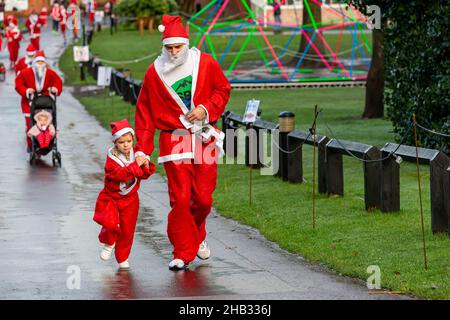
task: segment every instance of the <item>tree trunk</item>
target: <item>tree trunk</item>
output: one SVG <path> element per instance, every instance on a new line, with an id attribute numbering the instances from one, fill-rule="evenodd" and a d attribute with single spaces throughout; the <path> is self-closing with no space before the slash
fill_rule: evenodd
<path id="1" fill-rule="evenodd" d="M 373 29 L 373 49 L 371 66 L 367 76 L 365 108 L 361 118 L 380 118 L 384 116 L 384 88 L 385 84 L 383 50 L 382 49 L 384 38 L 383 34 L 381 30 Z"/>
<path id="2" fill-rule="evenodd" d="M 180 0 L 178 1 L 179 5 L 179 11 L 190 15 L 192 14 L 194 10 L 195 0 Z"/>
<path id="3" fill-rule="evenodd" d="M 311 44 L 308 50 L 308 54 L 307 59 L 303 60 L 302 65 L 304 67 L 323 67 L 324 64 L 320 57 L 315 50 Z M 310 30 L 305 32 L 309 39 L 309 40 L 302 34 L 301 40 L 297 56 L 292 63 L 296 64 L 309 44 L 315 32 Z M 321 7 L 315 3 L 309 1 L 308 3 L 311 10 L 312 16 L 316 24 L 320 23 L 322 20 L 322 16 Z M 302 25 L 312 25 L 307 28 L 313 29 L 313 22 L 310 16 L 304 0 L 303 7 L 303 14 Z M 324 45 L 321 39 L 317 35 L 313 42 L 314 46 L 318 49 L 319 53 L 324 51 Z"/>
<path id="4" fill-rule="evenodd" d="M 154 28 L 154 24 L 155 18 L 154 16 L 150 17 L 149 16 L 148 25 L 148 31 L 151 33 L 152 32 Z"/>

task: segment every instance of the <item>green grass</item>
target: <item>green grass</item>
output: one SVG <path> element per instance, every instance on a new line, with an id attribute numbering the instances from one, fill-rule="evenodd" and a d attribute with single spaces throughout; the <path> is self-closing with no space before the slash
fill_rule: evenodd
<path id="1" fill-rule="evenodd" d="M 364 211 L 363 171 L 361 163 L 349 157 L 344 157 L 345 196 L 341 197 L 317 196 L 316 228 L 312 229 L 312 147 L 304 146 L 303 156 L 305 182 L 301 184 L 291 184 L 270 176 L 260 175 L 258 171 L 253 172 L 253 204 L 249 207 L 248 190 L 249 169 L 243 165 L 224 164 L 219 166 L 217 189 L 214 195 L 214 206 L 222 215 L 259 229 L 266 238 L 277 243 L 286 250 L 303 256 L 310 261 L 321 263 L 342 274 L 366 280 L 369 275 L 366 271 L 369 265 L 378 265 L 381 269 L 381 283 L 383 288 L 397 290 L 425 298 L 450 299 L 450 239 L 445 235 L 435 235 L 431 234 L 429 175 L 429 166 L 421 166 L 421 178 L 423 189 L 424 208 L 429 269 L 425 272 L 423 262 L 420 217 L 416 169 L 413 164 L 403 162 L 401 166 L 401 212 L 385 214 L 378 211 L 368 212 Z M 318 133 L 330 136 L 323 124 L 328 123 L 339 138 L 371 144 L 379 147 L 394 140 L 391 123 L 387 119 L 371 120 L 361 120 L 365 92 L 363 88 L 341 88 L 337 89 L 296 89 L 253 91 L 233 91 L 227 108 L 238 113 L 243 113 L 247 99 L 261 99 L 262 119 L 276 121 L 280 111 L 288 110 L 295 113 L 297 128 L 306 131 L 311 125 L 315 103 L 324 111 L 318 121 Z M 101 93 L 97 96 L 79 97 L 89 112 L 95 116 L 106 129 L 111 121 L 131 116 L 132 123 L 134 117 L 133 108 L 118 97 L 108 97 L 106 101 Z M 112 52 L 104 34 L 96 37 L 94 44 L 106 52 Z M 70 75 L 70 65 L 66 54 L 59 65 Z M 123 59 L 136 58 L 136 50 L 120 54 Z M 147 55 L 152 52 L 142 50 L 141 55 Z M 130 40 L 129 47 L 135 46 L 134 40 Z M 153 44 L 155 50 L 159 50 L 159 45 Z M 131 32 L 126 38 L 134 39 Z"/>

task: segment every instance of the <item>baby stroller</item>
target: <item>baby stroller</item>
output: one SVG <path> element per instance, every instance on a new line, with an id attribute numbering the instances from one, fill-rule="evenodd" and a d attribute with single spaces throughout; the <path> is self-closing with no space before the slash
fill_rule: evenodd
<path id="1" fill-rule="evenodd" d="M 53 166 L 57 166 L 61 167 L 61 155 L 57 148 L 57 134 L 55 134 L 47 145 L 43 147 L 40 144 L 38 139 L 34 136 L 31 137 L 31 148 L 29 160 L 31 165 L 35 164 L 38 157 L 47 155 L 48 153 L 52 152 L 52 158 Z M 44 95 L 37 95 L 31 100 L 30 107 L 30 128 L 36 125 L 35 115 L 40 111 L 45 110 L 49 112 L 52 116 L 52 124 L 57 131 L 56 98 Z"/>

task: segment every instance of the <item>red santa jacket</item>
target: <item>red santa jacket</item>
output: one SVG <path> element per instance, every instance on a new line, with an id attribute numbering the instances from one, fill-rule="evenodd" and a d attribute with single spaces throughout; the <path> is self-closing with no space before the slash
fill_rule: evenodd
<path id="1" fill-rule="evenodd" d="M 6 34 L 8 41 L 8 43 L 15 42 L 13 41 L 19 42 L 23 39 L 22 35 L 18 27 L 14 27 L 12 28 L 8 27 Z"/>
<path id="2" fill-rule="evenodd" d="M 30 38 L 36 38 L 40 37 L 42 25 L 43 25 L 41 19 L 39 18 L 38 17 L 37 22 L 33 23 L 32 22 L 30 18 L 28 18 L 25 24 L 26 27 L 30 33 Z"/>
<path id="3" fill-rule="evenodd" d="M 160 61 L 157 59 L 149 68 L 146 73 L 136 107 L 135 124 L 137 141 L 136 150 L 150 156 L 154 148 L 154 137 L 155 129 L 161 130 L 159 142 L 160 153 L 158 163 L 175 160 L 194 158 L 195 139 L 193 135 L 179 135 L 182 141 L 175 139 L 169 131 L 178 129 L 187 130 L 182 121 L 183 117 L 188 111 L 181 99 L 173 89 L 165 83 L 162 74 Z M 195 63 L 193 74 L 191 107 L 203 106 L 207 112 L 206 123 L 212 123 L 217 121 L 223 113 L 229 98 L 231 90 L 230 84 L 217 61 L 211 56 L 201 52 L 195 48 L 189 49 L 193 55 Z M 208 140 L 208 145 L 219 139 L 215 132 L 219 130 L 211 130 L 215 137 Z M 189 132 L 194 132 L 191 127 Z"/>
<path id="4" fill-rule="evenodd" d="M 118 223 L 118 207 L 117 202 L 124 198 L 128 198 L 135 194 L 138 190 L 142 179 L 147 179 L 155 172 L 156 168 L 154 164 L 150 163 L 149 167 L 145 166 L 139 167 L 134 156 L 134 150 L 131 150 L 130 159 L 128 163 L 111 153 L 113 148 L 109 149 L 105 165 L 105 172 L 104 187 L 100 192 L 96 202 L 95 212 L 93 217 L 94 221 L 107 228 L 111 229 L 116 227 Z"/>
<path id="5" fill-rule="evenodd" d="M 60 13 L 59 4 L 56 4 L 52 7 L 50 15 L 52 16 L 53 20 L 60 21 L 61 18 Z"/>
<path id="6" fill-rule="evenodd" d="M 34 68 L 27 68 L 21 71 L 17 77 L 15 81 L 15 88 L 18 93 L 22 96 L 22 100 L 21 104 L 23 113 L 29 113 L 29 107 L 27 95 L 27 91 L 29 88 L 34 89 L 37 93 L 41 93 L 45 95 L 49 95 L 48 89 L 51 87 L 55 87 L 57 89 L 57 93 L 58 97 L 61 94 L 63 85 L 62 80 L 53 70 L 47 67 L 46 71 L 42 80 L 38 83 L 36 78 Z"/>
<path id="7" fill-rule="evenodd" d="M 31 65 L 32 60 L 29 60 L 28 64 L 27 61 L 26 57 L 23 57 L 19 59 L 16 64 L 15 67 L 16 76 L 18 76 L 22 70 L 27 68 L 32 66 Z"/>

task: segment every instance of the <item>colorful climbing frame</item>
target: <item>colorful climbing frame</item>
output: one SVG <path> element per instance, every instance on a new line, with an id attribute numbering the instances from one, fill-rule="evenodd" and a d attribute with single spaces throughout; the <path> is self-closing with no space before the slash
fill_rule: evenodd
<path id="1" fill-rule="evenodd" d="M 370 66 L 372 50 L 371 43 L 371 31 L 364 16 L 354 8 L 345 4 L 335 5 L 328 5 L 319 0 L 303 0 L 303 4 L 295 1 L 280 0 L 278 5 L 272 5 L 272 1 L 256 0 L 213 0 L 191 18 L 188 23 L 193 45 L 212 55 L 221 65 L 231 82 L 301 82 L 365 80 Z M 281 5 L 282 17 L 286 22 L 277 23 L 272 18 L 274 9 Z M 311 6 L 320 6 L 322 13 L 327 19 L 316 21 Z M 302 10 L 307 10 L 311 23 L 302 24 Z M 235 13 L 230 16 L 228 9 L 232 4 Z"/>

